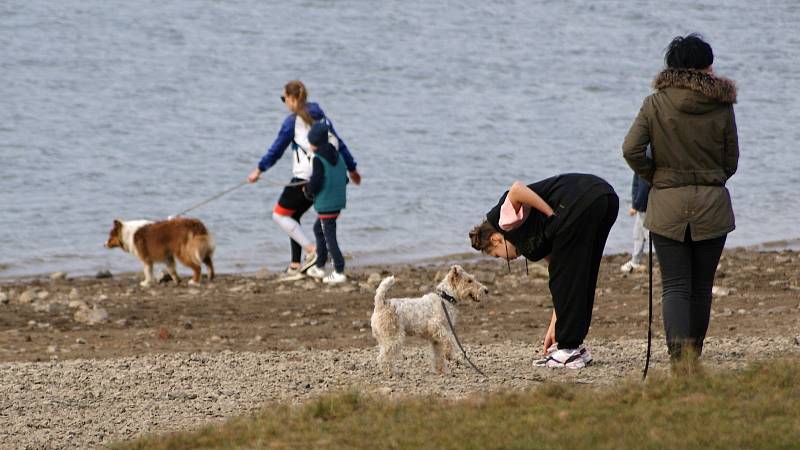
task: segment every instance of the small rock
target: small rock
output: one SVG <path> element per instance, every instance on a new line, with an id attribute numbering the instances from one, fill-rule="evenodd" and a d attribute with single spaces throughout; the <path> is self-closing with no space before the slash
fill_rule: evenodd
<path id="1" fill-rule="evenodd" d="M 50 353 L 55 353 L 58 351 L 58 347 L 55 345 L 51 345 L 47 347 L 47 352 Z"/>
<path id="2" fill-rule="evenodd" d="M 379 285 L 382 280 L 381 274 L 376 272 L 370 274 L 367 280 L 367 284 L 373 288 L 373 289 Z"/>
<path id="3" fill-rule="evenodd" d="M 747 314 L 747 311 L 744 309 L 739 309 L 738 308 L 737 313 L 742 315 Z"/>
<path id="4" fill-rule="evenodd" d="M 712 295 L 715 296 L 720 297 L 724 297 L 730 295 L 730 289 L 724 287 L 718 286 L 713 286 L 712 289 Z"/>
<path id="5" fill-rule="evenodd" d="M 92 309 L 82 308 L 75 312 L 73 319 L 77 322 L 89 325 L 94 325 L 108 321 L 109 316 L 107 311 L 103 308 L 95 305 Z"/>
<path id="6" fill-rule="evenodd" d="M 795 337 L 795 343 L 798 345 L 800 345 L 800 335 Z"/>
<path id="7" fill-rule="evenodd" d="M 286 317 L 292 314 L 293 313 L 289 310 L 287 310 L 280 313 L 280 316 L 285 317 Z"/>
<path id="8" fill-rule="evenodd" d="M 9 303 L 9 299 L 8 295 L 4 292 L 0 292 L 0 304 L 7 304 Z"/>
<path id="9" fill-rule="evenodd" d="M 70 300 L 68 304 L 69 307 L 74 309 L 75 308 L 87 308 L 88 310 L 88 306 L 85 302 L 78 300 Z"/>
<path id="10" fill-rule="evenodd" d="M 41 301 L 36 301 L 31 304 L 31 306 L 34 311 L 34 312 L 41 313 L 49 313 L 51 310 L 51 305 L 52 304 Z"/>
<path id="11" fill-rule="evenodd" d="M 182 325 L 184 329 L 190 330 L 188 329 L 193 329 L 193 324 L 191 320 L 185 320 Z"/>
<path id="12" fill-rule="evenodd" d="M 50 275 L 51 280 L 62 280 L 67 278 L 67 274 L 68 273 L 59 271 L 60 272 L 55 272 Z"/>
<path id="13" fill-rule="evenodd" d="M 72 288 L 68 296 L 69 300 L 78 300 L 79 296 L 79 293 L 77 289 L 76 288 Z"/>
<path id="14" fill-rule="evenodd" d="M 789 283 L 785 280 L 775 280 L 769 282 L 769 285 L 775 287 L 784 285 Z"/>
<path id="15" fill-rule="evenodd" d="M 333 315 L 337 313 L 339 311 L 335 308 L 323 308 L 321 311 L 321 313 L 329 315 Z"/>
<path id="16" fill-rule="evenodd" d="M 114 323 L 119 326 L 123 326 L 123 327 L 128 325 L 128 320 L 124 318 L 117 320 Z"/>
<path id="17" fill-rule="evenodd" d="M 260 335 L 256 335 L 253 339 L 254 342 L 261 342 L 263 339 L 264 338 Z"/>
<path id="18" fill-rule="evenodd" d="M 100 279 L 104 279 L 111 278 L 113 277 L 112 273 L 108 270 L 101 270 L 96 273 L 95 278 Z"/>
<path id="19" fill-rule="evenodd" d="M 37 293 L 36 298 L 38 298 L 40 300 L 44 300 L 48 298 L 50 294 L 49 293 L 48 291 L 41 291 Z"/>
<path id="20" fill-rule="evenodd" d="M 161 340 L 168 340 L 172 338 L 173 336 L 167 328 L 163 327 L 159 328 L 158 337 Z"/>
<path id="21" fill-rule="evenodd" d="M 212 335 L 210 339 L 213 342 L 218 342 L 222 340 L 222 338 L 220 336 L 216 335 Z"/>
<path id="22" fill-rule="evenodd" d="M 84 338 L 78 337 L 75 341 L 76 344 L 82 344 L 80 345 L 86 344 L 86 342 Z"/>
<path id="23" fill-rule="evenodd" d="M 20 294 L 20 295 L 18 299 L 18 302 L 22 304 L 28 304 L 32 302 L 36 296 L 36 290 L 34 289 L 29 289 Z"/>
<path id="24" fill-rule="evenodd" d="M 357 291 L 358 289 L 357 287 L 351 284 L 346 284 L 341 287 L 340 290 L 343 293 L 352 293 Z"/>

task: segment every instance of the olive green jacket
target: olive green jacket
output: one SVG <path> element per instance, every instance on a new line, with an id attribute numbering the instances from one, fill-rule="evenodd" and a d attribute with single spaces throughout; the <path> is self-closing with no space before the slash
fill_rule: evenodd
<path id="1" fill-rule="evenodd" d="M 733 81 L 697 70 L 679 69 L 665 69 L 652 81 L 656 92 L 646 98 L 622 146 L 624 158 L 634 171 L 651 184 L 646 217 L 644 226 L 654 233 L 682 242 L 688 225 L 694 242 L 724 236 L 736 227 L 729 193 L 725 186 L 726 181 L 736 172 L 739 154 L 737 131 L 733 107 L 736 100 L 736 88 Z M 646 155 L 648 144 L 651 148 L 652 158 Z"/>

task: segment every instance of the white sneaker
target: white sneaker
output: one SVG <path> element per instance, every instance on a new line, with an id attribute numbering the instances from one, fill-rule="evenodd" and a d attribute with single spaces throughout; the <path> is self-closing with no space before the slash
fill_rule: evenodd
<path id="1" fill-rule="evenodd" d="M 579 349 L 559 349 L 547 357 L 546 367 L 551 368 L 558 368 L 579 369 L 585 367 L 585 363 L 580 353 Z"/>
<path id="2" fill-rule="evenodd" d="M 306 275 L 316 279 L 321 279 L 325 278 L 325 271 L 314 265 L 312 265 L 305 273 Z"/>
<path id="3" fill-rule="evenodd" d="M 279 278 L 278 281 L 285 282 L 292 281 L 296 281 L 304 278 L 304 275 L 301 273 L 299 268 L 294 268 L 290 266 L 287 269 L 284 275 Z"/>
<path id="4" fill-rule="evenodd" d="M 323 279 L 323 283 L 334 284 L 345 282 L 347 278 L 345 274 L 333 271 Z"/>
<path id="5" fill-rule="evenodd" d="M 546 367 L 549 356 L 556 352 L 558 349 L 557 344 L 552 344 L 547 350 L 546 356 L 540 358 L 533 361 L 533 365 L 539 367 Z M 585 365 L 589 365 L 592 363 L 593 359 L 586 346 L 582 344 L 577 348 Z"/>
<path id="6" fill-rule="evenodd" d="M 630 273 L 634 271 L 634 270 L 638 271 L 642 269 L 643 265 L 639 264 L 634 264 L 632 259 L 624 264 L 620 267 L 620 271 L 626 273 Z"/>
<path id="7" fill-rule="evenodd" d="M 317 260 L 317 256 L 316 252 L 312 252 L 314 253 L 307 253 L 303 262 L 300 268 L 300 273 L 304 273 L 310 269 L 315 264 Z"/>

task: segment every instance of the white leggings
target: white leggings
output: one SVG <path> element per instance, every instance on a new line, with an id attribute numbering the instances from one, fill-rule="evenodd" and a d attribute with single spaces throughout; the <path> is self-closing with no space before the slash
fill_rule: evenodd
<path id="1" fill-rule="evenodd" d="M 281 215 L 273 212 L 273 219 L 289 236 L 293 240 L 305 248 L 311 244 L 311 241 L 307 238 L 303 232 L 299 222 L 290 216 Z"/>

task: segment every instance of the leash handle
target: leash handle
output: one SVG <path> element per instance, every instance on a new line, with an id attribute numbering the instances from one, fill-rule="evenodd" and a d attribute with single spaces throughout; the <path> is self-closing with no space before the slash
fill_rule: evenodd
<path id="1" fill-rule="evenodd" d="M 653 253 L 652 232 L 648 232 L 649 247 L 648 264 L 648 271 L 649 287 L 648 292 L 649 298 L 648 319 L 647 345 L 645 366 L 643 372 L 642 380 L 644 381 L 647 376 L 651 354 L 652 328 L 653 306 Z"/>
<path id="2" fill-rule="evenodd" d="M 459 339 L 456 333 L 450 317 L 445 304 L 443 300 L 440 301 L 443 310 L 450 329 L 460 350 L 461 350 L 463 355 L 465 359 L 474 370 L 485 378 L 488 378 L 478 367 L 474 365 L 468 357 L 466 352 L 461 344 Z"/>

